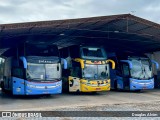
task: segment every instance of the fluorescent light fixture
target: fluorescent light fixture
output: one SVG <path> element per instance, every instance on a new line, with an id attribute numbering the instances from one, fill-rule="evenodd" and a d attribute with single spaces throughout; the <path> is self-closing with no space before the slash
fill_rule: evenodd
<path id="1" fill-rule="evenodd" d="M 63 36 L 66 34 L 62 33 L 58 35 Z"/>

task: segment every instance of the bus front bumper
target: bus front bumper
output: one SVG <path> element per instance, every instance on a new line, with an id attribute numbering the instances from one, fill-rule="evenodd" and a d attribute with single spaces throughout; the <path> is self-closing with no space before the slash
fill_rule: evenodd
<path id="1" fill-rule="evenodd" d="M 147 80 L 141 80 L 130 78 L 130 90 L 136 90 L 149 89 L 154 89 L 154 78 Z"/>

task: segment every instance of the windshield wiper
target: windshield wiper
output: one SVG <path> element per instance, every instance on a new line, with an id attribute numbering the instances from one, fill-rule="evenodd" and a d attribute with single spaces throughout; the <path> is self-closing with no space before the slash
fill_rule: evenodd
<path id="1" fill-rule="evenodd" d="M 146 79 L 150 79 L 151 78 L 148 74 L 144 66 L 144 72 L 146 76 Z M 148 77 L 147 78 L 147 76 L 148 76 Z"/>
<path id="2" fill-rule="evenodd" d="M 146 78 L 145 77 L 144 72 L 145 74 L 145 70 L 143 68 L 145 67 L 141 64 L 143 63 L 140 61 L 141 69 L 140 75 L 139 75 L 138 79 L 142 79 Z M 141 78 L 141 77 L 143 74 L 144 76 L 143 78 Z"/>

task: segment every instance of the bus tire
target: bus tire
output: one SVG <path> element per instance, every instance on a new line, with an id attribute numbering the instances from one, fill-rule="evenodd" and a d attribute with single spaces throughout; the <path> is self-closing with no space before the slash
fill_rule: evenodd
<path id="1" fill-rule="evenodd" d="M 63 81 L 62 88 L 62 92 L 65 93 L 69 93 L 69 81 Z"/>
<path id="2" fill-rule="evenodd" d="M 6 91 L 4 87 L 4 82 L 2 80 L 1 85 L 2 92 L 6 92 Z"/>
<path id="3" fill-rule="evenodd" d="M 114 89 L 117 90 L 118 90 L 117 87 L 117 81 L 115 79 L 114 84 Z"/>
<path id="4" fill-rule="evenodd" d="M 135 90 L 135 92 L 139 93 L 140 92 L 142 91 L 140 90 Z"/>

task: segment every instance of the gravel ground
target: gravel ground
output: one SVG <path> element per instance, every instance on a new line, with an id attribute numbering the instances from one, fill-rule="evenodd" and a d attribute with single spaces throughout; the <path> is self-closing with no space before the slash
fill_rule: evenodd
<path id="1" fill-rule="evenodd" d="M 131 116 L 132 112 L 137 114 L 136 110 L 137 111 L 139 111 L 138 114 L 143 113 L 145 110 L 147 114 L 149 112 L 157 114 L 156 113 L 156 111 L 160 111 L 160 90 L 158 89 L 159 90 L 145 91 L 139 93 L 129 92 L 120 92 L 114 91 L 98 93 L 93 95 L 94 94 L 69 94 L 53 95 L 49 97 L 31 97 L 13 96 L 7 95 L 0 92 L 0 111 L 25 111 L 50 111 L 48 112 L 42 112 L 42 114 L 43 118 L 17 118 L 19 117 L 13 118 L 0 118 L 0 119 L 5 120 L 60 120 L 113 120 L 129 120 L 160 120 L 160 117 L 130 117 L 128 116 Z M 53 114 L 58 117 L 46 117 L 49 116 L 53 116 Z M 106 114 L 111 116 L 113 117 L 106 117 Z M 160 116 L 160 112 L 158 112 L 158 115 Z M 116 117 L 114 116 L 119 116 L 118 115 L 122 117 Z M 78 115 L 80 115 L 78 117 L 74 117 Z M 127 115 L 128 117 L 123 117 Z M 86 111 L 85 113 L 84 115 L 84 111 Z"/>

